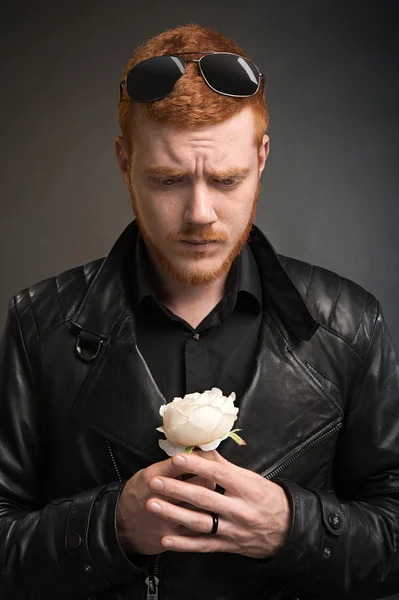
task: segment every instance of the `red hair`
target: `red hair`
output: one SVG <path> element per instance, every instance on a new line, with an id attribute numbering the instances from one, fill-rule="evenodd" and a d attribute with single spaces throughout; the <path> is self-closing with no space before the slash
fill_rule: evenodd
<path id="1" fill-rule="evenodd" d="M 196 63 L 188 63 L 183 75 L 177 82 L 172 92 L 163 99 L 146 103 L 135 103 L 130 99 L 123 85 L 123 93 L 118 105 L 119 121 L 122 134 L 130 150 L 133 137 L 135 121 L 132 113 L 139 112 L 139 118 L 146 118 L 157 123 L 166 123 L 186 128 L 190 128 L 202 125 L 220 123 L 236 115 L 248 106 L 254 113 L 255 143 L 259 147 L 268 124 L 268 113 L 264 95 L 260 89 L 254 96 L 246 98 L 235 98 L 219 94 L 210 89 L 201 76 Z M 241 48 L 231 39 L 212 29 L 190 24 L 168 30 L 147 41 L 138 48 L 126 66 L 123 77 L 137 64 L 154 56 L 194 50 L 230 52 L 249 58 Z"/>

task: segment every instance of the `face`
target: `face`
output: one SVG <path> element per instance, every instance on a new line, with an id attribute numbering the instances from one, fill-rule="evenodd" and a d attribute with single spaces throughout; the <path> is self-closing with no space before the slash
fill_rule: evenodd
<path id="1" fill-rule="evenodd" d="M 123 139 L 119 137 L 116 142 L 116 151 L 120 168 L 130 194 L 138 225 L 150 253 L 160 267 L 179 281 L 191 285 L 201 285 L 211 283 L 226 273 L 247 239 L 255 216 L 256 204 L 260 187 L 259 179 L 265 165 L 268 151 L 268 137 L 264 136 L 260 149 L 254 144 L 254 119 L 251 109 L 245 109 L 231 119 L 220 124 L 203 126 L 193 129 L 176 128 L 170 125 L 144 121 L 137 127 L 130 160 Z"/>

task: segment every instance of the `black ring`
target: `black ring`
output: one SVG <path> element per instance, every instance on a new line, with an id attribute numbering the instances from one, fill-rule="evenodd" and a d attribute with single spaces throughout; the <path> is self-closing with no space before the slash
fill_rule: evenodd
<path id="1" fill-rule="evenodd" d="M 211 512 L 210 515 L 211 515 L 213 519 L 213 523 L 212 528 L 209 534 L 208 534 L 209 536 L 214 535 L 217 533 L 218 527 L 218 522 L 219 524 L 218 518 L 218 514 L 216 513 Z"/>

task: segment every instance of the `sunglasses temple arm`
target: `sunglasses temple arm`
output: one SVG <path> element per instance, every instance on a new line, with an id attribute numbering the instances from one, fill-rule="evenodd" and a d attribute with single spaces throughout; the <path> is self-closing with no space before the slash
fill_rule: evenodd
<path id="1" fill-rule="evenodd" d="M 122 100 L 123 92 L 123 85 L 125 84 L 125 80 L 122 80 L 120 83 L 120 91 L 119 102 L 123 101 Z"/>
<path id="2" fill-rule="evenodd" d="M 260 74 L 260 86 L 262 90 L 263 96 L 264 94 L 264 89 L 265 79 L 265 75 L 261 73 Z"/>

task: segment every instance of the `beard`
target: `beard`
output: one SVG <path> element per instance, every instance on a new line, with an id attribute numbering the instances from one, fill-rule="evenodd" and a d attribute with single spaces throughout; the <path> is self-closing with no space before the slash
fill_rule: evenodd
<path id="1" fill-rule="evenodd" d="M 131 198 L 133 210 L 135 214 L 138 228 L 144 240 L 146 246 L 150 254 L 162 269 L 180 282 L 187 285 L 197 286 L 210 284 L 218 279 L 227 273 L 236 257 L 239 255 L 250 234 L 256 215 L 256 208 L 261 186 L 259 179 L 253 201 L 251 213 L 246 225 L 234 246 L 220 266 L 213 270 L 196 268 L 196 267 L 182 269 L 177 267 L 171 260 L 167 258 L 152 239 L 142 219 L 139 206 L 133 190 L 131 192 Z M 228 235 L 220 232 L 213 231 L 211 227 L 205 227 L 190 227 L 179 233 L 171 233 L 167 235 L 167 240 L 179 241 L 183 240 L 188 241 L 192 239 L 204 241 L 209 240 L 220 242 L 228 242 Z M 200 260 L 205 257 L 211 255 L 211 252 L 196 252 L 187 252 L 186 256 L 194 260 Z"/>

